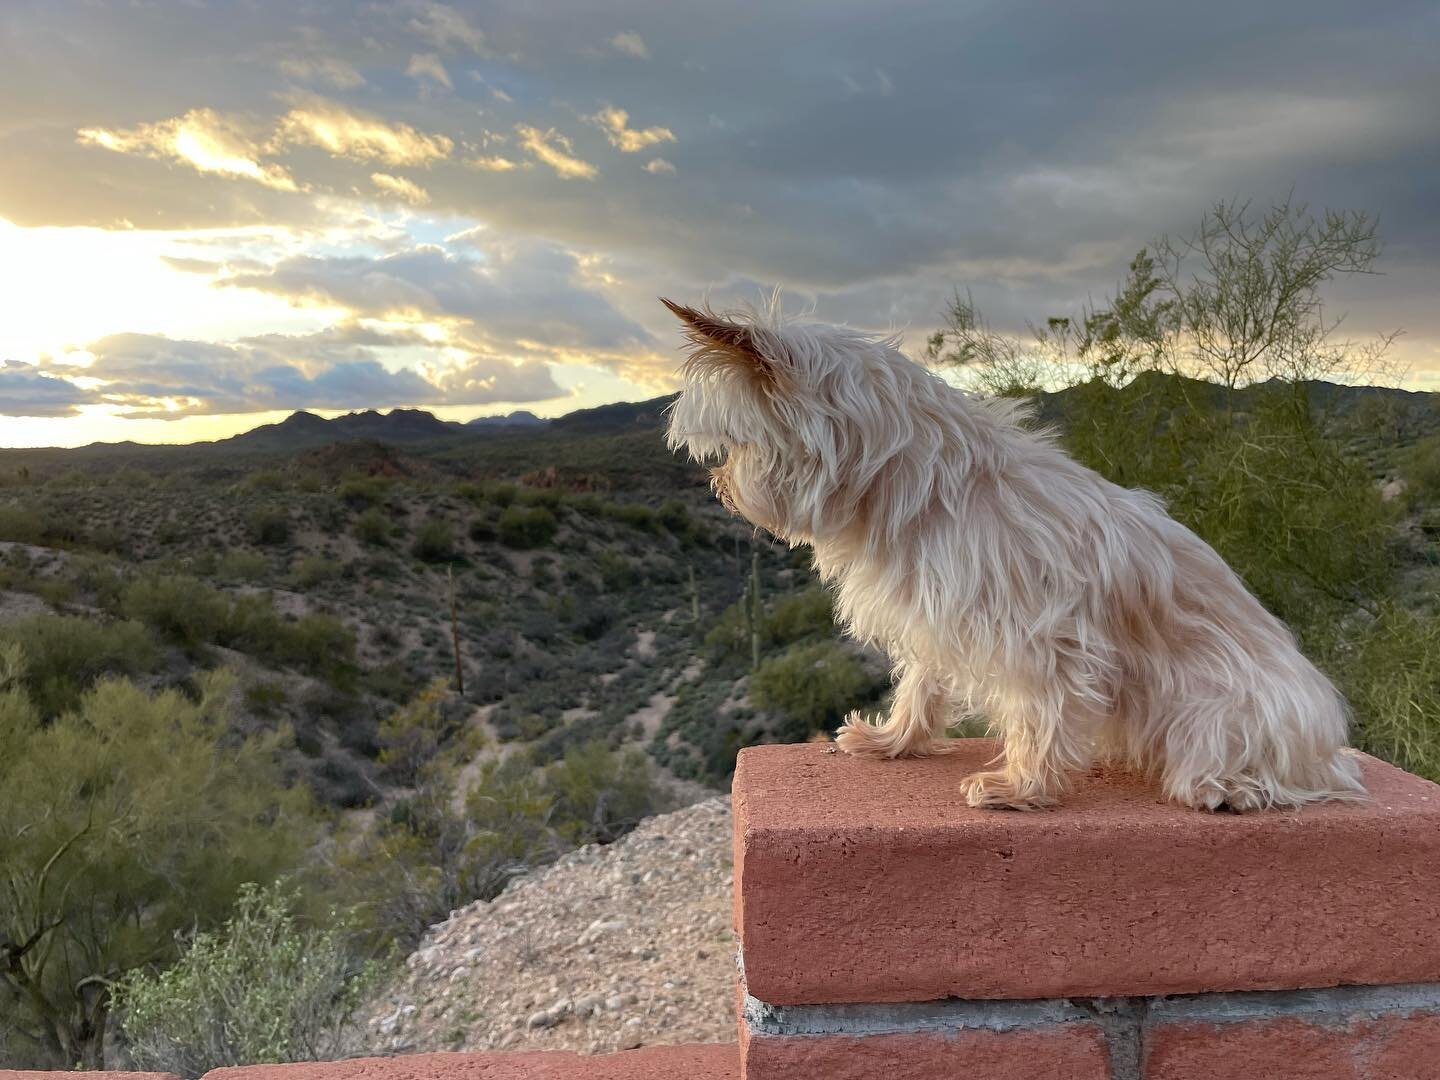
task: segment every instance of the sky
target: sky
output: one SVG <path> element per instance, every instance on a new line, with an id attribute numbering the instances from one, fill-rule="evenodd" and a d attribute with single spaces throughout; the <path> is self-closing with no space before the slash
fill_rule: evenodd
<path id="1" fill-rule="evenodd" d="M 680 338 L 658 295 L 725 306 L 782 290 L 787 309 L 879 332 L 899 332 L 916 353 L 956 289 L 969 291 L 992 325 L 1013 330 L 1103 299 L 1147 240 L 1189 232 L 1217 199 L 1295 200 L 1379 215 L 1383 274 L 1341 282 L 1330 300 L 1352 338 L 1403 330 L 1395 355 L 1410 387 L 1440 390 L 1440 5 L 1318 0 L 1198 4 L 836 0 L 721 4 L 674 0 L 488 2 L 276 0 L 4 0 L 0 5 L 0 446 L 73 445 L 99 441 L 181 442 L 224 437 L 304 408 L 327 416 L 360 408 L 423 407 L 455 420 L 525 408 L 544 416 L 673 389 Z"/>

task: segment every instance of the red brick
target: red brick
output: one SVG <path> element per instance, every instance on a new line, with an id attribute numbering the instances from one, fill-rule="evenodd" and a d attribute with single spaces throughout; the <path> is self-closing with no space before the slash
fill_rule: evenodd
<path id="1" fill-rule="evenodd" d="M 1146 1031 L 1143 1080 L 1215 1080 L 1261 1078 L 1268 1080 L 1440 1080 L 1440 1015 L 1422 1014 L 1358 1019 L 1348 1022 L 1323 1023 L 1304 1018 L 1159 1024 Z"/>
<path id="2" fill-rule="evenodd" d="M 1096 769 L 1054 810 L 1026 814 L 969 809 L 958 795 L 958 780 L 996 754 L 993 742 L 971 739 L 953 756 L 895 761 L 859 760 L 815 744 L 756 747 L 742 750 L 735 779 L 736 913 L 750 993 L 772 1004 L 1149 995 L 1440 981 L 1440 787 L 1372 759 L 1361 760 L 1373 801 L 1243 815 L 1202 813 L 1165 802 L 1153 785 L 1125 771 Z"/>
<path id="3" fill-rule="evenodd" d="M 1109 1060 L 1103 1035 L 1096 1025 L 1084 1024 L 1042 1029 L 1002 1031 L 964 1030 L 949 1034 L 885 1034 L 858 1038 L 842 1036 L 751 1036 L 743 1043 L 742 1080 L 956 1080 L 1106 1080 L 1110 1077 Z"/>
<path id="4" fill-rule="evenodd" d="M 566 1052 L 437 1053 L 316 1063 L 261 1065 L 218 1069 L 206 1074 L 205 1080 L 733 1080 L 738 1074 L 738 1051 L 735 1045 L 656 1046 L 603 1056 L 584 1056 Z"/>

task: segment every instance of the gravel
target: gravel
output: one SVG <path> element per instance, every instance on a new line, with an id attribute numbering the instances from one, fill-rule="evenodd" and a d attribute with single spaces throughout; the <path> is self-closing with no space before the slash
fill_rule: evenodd
<path id="1" fill-rule="evenodd" d="M 648 1045 L 734 1040 L 734 937 L 731 927 L 731 823 L 729 798 L 717 798 L 649 819 L 615 845 L 578 848 L 541 872 L 514 882 L 496 901 L 471 904 L 432 928 L 406 962 L 406 971 L 368 1011 L 365 1052 L 387 1054 L 441 1050 L 560 1049 L 599 1053 Z"/>

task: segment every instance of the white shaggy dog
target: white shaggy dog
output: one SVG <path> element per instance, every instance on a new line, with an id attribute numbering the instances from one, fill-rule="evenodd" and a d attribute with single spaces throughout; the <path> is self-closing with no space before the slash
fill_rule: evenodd
<path id="1" fill-rule="evenodd" d="M 888 719 L 876 724 L 852 714 L 836 735 L 840 749 L 856 755 L 891 757 L 943 752 L 945 729 L 963 709 L 984 715 L 1003 735 L 1004 753 L 994 769 L 966 776 L 963 793 L 973 807 L 1033 808 L 1056 802 L 1073 774 L 1099 757 L 1116 758 L 1158 775 L 1168 796 L 1193 807 L 1244 810 L 1364 796 L 1355 759 L 1346 747 L 1346 707 L 1334 687 L 1299 651 L 1290 631 L 1260 605 L 1212 548 L 1167 515 L 1152 494 L 1120 488 L 1071 459 L 1048 436 L 1022 427 L 1023 410 L 1012 401 L 979 399 L 954 388 L 883 341 L 838 327 L 785 323 L 776 312 L 721 316 L 663 301 L 685 324 L 693 348 L 683 367 L 684 387 L 669 416 L 668 442 L 700 460 L 722 460 L 711 476 L 723 504 L 792 545 L 811 544 L 820 576 L 835 586 L 839 614 L 853 635 L 889 652 L 897 681 Z"/>

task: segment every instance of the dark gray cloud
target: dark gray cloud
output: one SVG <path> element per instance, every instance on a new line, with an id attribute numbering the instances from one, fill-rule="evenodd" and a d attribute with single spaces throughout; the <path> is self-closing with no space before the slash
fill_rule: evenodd
<path id="1" fill-rule="evenodd" d="M 95 393 L 85 390 L 62 378 L 41 372 L 26 364 L 10 363 L 0 360 L 0 415 L 31 417 L 61 417 L 76 414 L 79 405 L 98 403 L 99 399 Z"/>
<path id="2" fill-rule="evenodd" d="M 64 406 L 85 401 L 122 406 L 132 417 L 172 419 L 190 415 L 242 413 L 295 408 L 348 409 L 410 405 L 478 405 L 545 400 L 563 395 L 545 363 L 513 363 L 495 356 L 473 355 L 428 372 L 382 364 L 381 350 L 420 344 L 424 339 L 347 326 L 312 335 L 271 334 L 224 343 L 172 339 L 156 335 L 130 333 L 106 336 L 88 347 L 95 360 L 82 373 L 105 384 L 92 392 L 83 392 L 59 376 L 78 372 L 57 368 L 43 375 L 24 372 L 15 377 L 14 392 L 6 392 L 15 368 L 0 367 L 0 413 L 15 415 L 62 415 Z M 48 395 L 55 411 L 43 413 L 18 412 Z"/>

